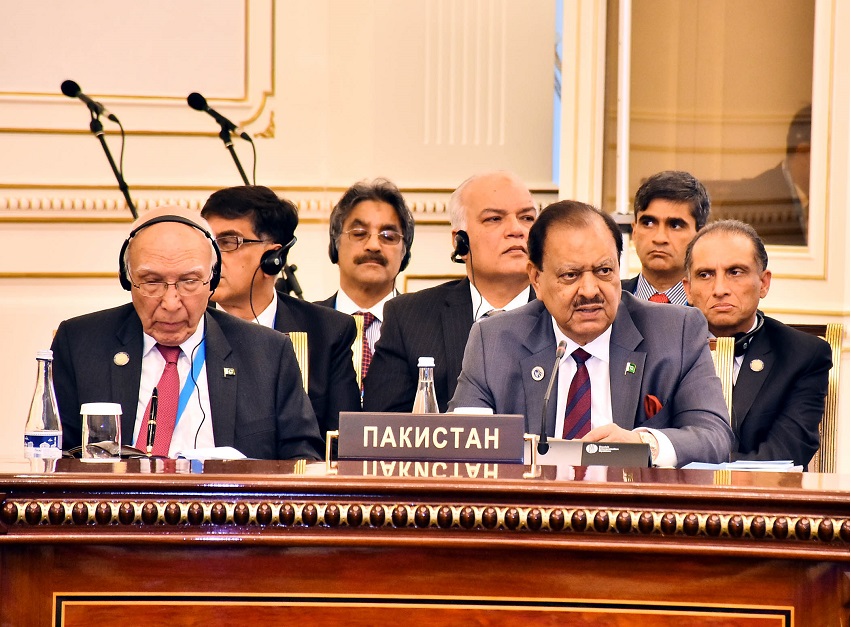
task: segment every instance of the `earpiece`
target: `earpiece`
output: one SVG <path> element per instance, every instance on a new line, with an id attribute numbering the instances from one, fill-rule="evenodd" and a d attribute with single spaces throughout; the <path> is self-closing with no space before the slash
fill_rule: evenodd
<path id="1" fill-rule="evenodd" d="M 470 253 L 470 243 L 468 234 L 463 229 L 456 232 L 454 239 L 455 247 L 450 257 L 453 262 L 458 263 L 465 263 L 465 261 L 462 257 Z"/>
<path id="2" fill-rule="evenodd" d="M 280 273 L 283 268 L 287 251 L 296 243 L 297 239 L 295 235 L 287 244 L 275 249 L 268 250 L 261 256 L 259 267 L 261 271 L 270 276 L 274 276 Z"/>
<path id="3" fill-rule="evenodd" d="M 132 231 L 122 245 L 119 255 L 119 282 L 124 290 L 130 291 L 132 286 L 125 263 L 125 255 L 131 241 L 140 231 L 156 224 L 169 222 L 184 224 L 201 231 L 210 242 L 213 248 L 216 257 L 216 261 L 213 266 L 209 285 L 211 293 L 217 288 L 221 277 L 221 252 L 213 237 L 206 229 L 192 221 L 181 216 L 167 214 L 152 219 L 140 225 Z"/>

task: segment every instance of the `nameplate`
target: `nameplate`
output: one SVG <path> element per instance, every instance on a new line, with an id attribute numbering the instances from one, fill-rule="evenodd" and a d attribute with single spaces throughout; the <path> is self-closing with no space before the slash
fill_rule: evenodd
<path id="1" fill-rule="evenodd" d="M 379 460 L 401 460 L 508 463 L 523 463 L 525 419 L 522 415 L 479 415 L 340 412 L 339 424 L 338 459 Z"/>
<path id="2" fill-rule="evenodd" d="M 458 479 L 507 479 L 522 480 L 529 471 L 524 465 L 478 462 L 416 461 L 410 460 L 339 460 L 336 467 L 338 476 L 348 476 L 389 478 L 410 478 L 423 479 L 430 478 L 441 479 L 445 478 Z"/>

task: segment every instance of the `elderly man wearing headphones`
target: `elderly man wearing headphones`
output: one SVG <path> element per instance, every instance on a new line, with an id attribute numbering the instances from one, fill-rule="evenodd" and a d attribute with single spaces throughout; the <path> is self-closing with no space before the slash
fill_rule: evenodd
<path id="1" fill-rule="evenodd" d="M 63 427 L 63 446 L 67 449 L 81 445 L 81 403 L 112 402 L 122 405 L 122 442 L 144 450 L 154 388 L 158 390 L 157 424 L 153 454 L 174 457 L 179 451 L 216 446 L 232 446 L 249 457 L 266 459 L 319 458 L 322 444 L 313 410 L 303 389 L 291 343 L 285 335 L 206 307 L 221 278 L 221 254 L 208 225 L 197 212 L 173 206 L 154 209 L 135 222 L 119 253 L 119 279 L 123 288 L 131 292 L 132 303 L 62 321 L 53 340 L 55 388 Z"/>

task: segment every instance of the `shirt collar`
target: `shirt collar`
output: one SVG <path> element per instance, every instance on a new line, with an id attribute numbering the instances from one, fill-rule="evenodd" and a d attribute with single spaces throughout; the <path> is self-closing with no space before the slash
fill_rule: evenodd
<path id="1" fill-rule="evenodd" d="M 179 345 L 181 349 L 181 353 L 188 356 L 192 354 L 201 343 L 205 336 L 205 325 L 206 321 L 203 316 L 194 332 L 189 338 Z M 148 334 L 143 333 L 143 358 L 148 356 L 149 352 L 154 349 L 158 341 Z"/>
<path id="2" fill-rule="evenodd" d="M 609 357 L 610 339 L 612 326 L 610 324 L 603 333 L 592 341 L 581 347 L 592 356 L 599 359 L 605 363 L 609 364 Z M 565 335 L 559 327 L 554 318 L 551 316 L 556 342 L 558 344 L 562 341 L 566 341 L 566 349 L 564 357 L 562 359 L 562 364 L 577 349 L 581 346 Z"/>
<path id="3" fill-rule="evenodd" d="M 471 298 L 474 305 L 474 311 L 475 321 L 479 320 L 485 315 L 497 308 L 490 304 L 480 293 L 471 281 L 470 286 Z M 503 311 L 509 311 L 520 307 L 528 303 L 531 287 L 527 287 L 522 290 L 508 303 L 504 307 L 500 308 Z"/>
<path id="4" fill-rule="evenodd" d="M 263 311 L 258 314 L 256 318 L 251 320 L 252 322 L 258 323 L 269 328 L 274 328 L 277 314 L 278 299 L 276 295 L 267 307 Z M 219 303 L 215 303 L 216 308 L 227 313 L 231 313 Z"/>
<path id="5" fill-rule="evenodd" d="M 373 314 L 379 322 L 383 321 L 383 312 L 384 306 L 389 300 L 398 295 L 398 291 L 394 288 L 390 293 L 372 307 L 365 309 L 357 305 L 342 289 L 338 290 L 335 307 L 337 311 L 351 315 L 360 312 L 369 312 Z"/>
<path id="6" fill-rule="evenodd" d="M 667 296 L 670 303 L 681 305 L 687 305 L 688 301 L 682 281 L 678 282 L 664 292 L 658 292 L 647 280 L 641 272 L 638 276 L 638 282 L 636 287 L 635 296 L 640 299 L 645 300 L 649 300 L 651 296 L 657 293 L 663 293 Z"/>

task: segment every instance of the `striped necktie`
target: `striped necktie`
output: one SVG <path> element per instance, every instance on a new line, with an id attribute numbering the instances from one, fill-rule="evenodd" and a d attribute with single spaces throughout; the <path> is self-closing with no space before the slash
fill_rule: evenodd
<path id="1" fill-rule="evenodd" d="M 158 409 L 156 419 L 156 429 L 153 450 L 154 455 L 167 457 L 176 423 L 180 384 L 177 363 L 181 350 L 179 346 L 165 346 L 158 343 L 156 347 L 166 361 L 162 375 L 157 385 L 158 399 Z M 151 408 L 151 404 L 149 400 L 135 446 L 143 452 L 146 448 L 147 430 Z"/>
<path id="2" fill-rule="evenodd" d="M 580 438 L 589 433 L 591 426 L 591 390 L 589 374 L 585 362 L 592 356 L 581 348 L 577 348 L 571 355 L 577 365 L 577 370 L 570 384 L 565 412 L 564 428 L 562 437 L 566 440 Z"/>
<path id="3" fill-rule="evenodd" d="M 370 312 L 357 311 L 354 315 L 363 317 L 363 328 L 361 348 L 362 353 L 361 366 L 361 389 L 363 389 L 363 381 L 367 374 L 372 358 L 372 351 L 370 348 L 367 332 L 369 328 L 377 319 L 375 315 Z"/>

